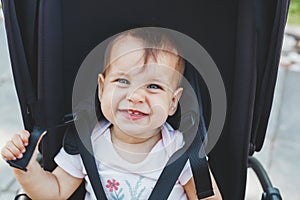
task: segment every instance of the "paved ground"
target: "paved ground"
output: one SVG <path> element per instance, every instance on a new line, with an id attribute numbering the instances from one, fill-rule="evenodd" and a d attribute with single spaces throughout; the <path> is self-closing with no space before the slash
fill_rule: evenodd
<path id="1" fill-rule="evenodd" d="M 300 136 L 299 132 L 300 128 L 300 114 L 299 110 L 300 94 L 300 72 L 280 68 L 276 90 L 275 97 L 266 139 L 262 151 L 256 154 L 256 157 L 260 159 L 265 167 L 274 185 L 279 188 L 284 199 L 289 200 L 300 200 L 299 188 L 300 186 L 300 173 L 298 169 L 300 168 L 300 145 L 296 144 L 300 141 Z M 15 131 L 22 129 L 22 125 L 19 107 L 15 90 L 13 83 L 12 74 L 8 57 L 6 39 L 3 24 L 3 20 L 0 13 L 0 149 Z M 14 198 L 15 191 L 20 187 L 13 177 L 11 170 L 4 161 L 0 158 L 0 200 L 10 200 Z M 251 170 L 249 170 L 246 197 L 247 200 L 256 200 L 261 198 L 261 189 L 257 180 Z"/>
<path id="2" fill-rule="evenodd" d="M 300 118 L 299 107 L 298 105 L 300 101 L 300 83 L 300 72 L 295 72 L 280 68 L 273 107 L 265 141 L 262 151 L 254 155 L 261 161 L 269 175 L 274 186 L 280 189 L 283 199 L 290 200 L 300 200 L 299 188 L 300 186 L 300 174 L 299 170 L 300 164 L 300 147 L 298 143 L 300 140 L 299 129 L 300 131 Z M 251 169 L 249 171 L 249 175 L 247 192 L 248 200 L 260 199 L 260 194 L 256 191 L 262 191 Z"/>

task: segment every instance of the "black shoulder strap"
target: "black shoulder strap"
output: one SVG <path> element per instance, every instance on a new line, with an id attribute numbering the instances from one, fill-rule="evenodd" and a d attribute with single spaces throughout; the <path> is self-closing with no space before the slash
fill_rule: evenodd
<path id="1" fill-rule="evenodd" d="M 198 133 L 195 138 L 188 151 L 189 156 L 189 159 L 191 166 L 195 182 L 198 199 L 200 199 L 214 195 L 208 166 L 208 162 L 204 153 L 203 153 L 199 151 L 203 151 L 201 138 L 200 137 Z"/>
<path id="2" fill-rule="evenodd" d="M 77 135 L 76 138 L 77 143 L 79 152 L 80 152 L 81 157 L 87 172 L 89 179 L 91 183 L 92 187 L 97 199 L 102 200 L 107 200 L 98 172 L 94 156 L 86 149 Z"/>
<path id="3" fill-rule="evenodd" d="M 63 147 L 66 152 L 71 155 L 73 155 L 80 154 L 77 143 L 76 138 L 76 137 L 78 137 L 73 135 L 77 134 L 74 125 L 70 125 L 66 130 L 64 134 L 63 143 Z"/>
<path id="4" fill-rule="evenodd" d="M 198 199 L 200 199 L 214 195 L 212 187 L 211 180 L 208 168 L 208 163 L 205 156 L 204 158 L 199 158 L 199 146 L 201 149 L 202 144 L 194 142 L 189 148 L 188 150 L 182 149 L 178 150 L 170 159 L 167 165 L 164 169 L 160 176 L 158 181 L 155 186 L 149 199 L 150 200 L 163 200 L 167 199 L 171 192 L 180 174 L 188 159 L 190 161 L 192 169 L 196 187 Z M 178 159 L 177 157 L 181 154 L 181 155 Z M 177 158 L 174 162 L 174 158 Z"/>
<path id="5" fill-rule="evenodd" d="M 168 198 L 180 174 L 188 159 L 191 165 L 192 170 L 197 192 L 198 199 L 208 197 L 214 195 L 212 187 L 211 179 L 208 166 L 208 162 L 206 158 L 205 150 L 205 139 L 207 135 L 203 115 L 200 113 L 199 126 L 194 125 L 198 123 L 193 123 L 193 119 L 192 121 L 186 123 L 194 124 L 185 130 L 183 130 L 183 134 L 186 145 L 181 149 L 176 152 L 172 155 L 163 171 L 160 176 L 158 181 L 156 184 L 150 197 L 151 200 L 155 200 L 159 199 L 163 200 Z M 197 132 L 194 138 L 191 137 L 195 131 Z"/>
<path id="6" fill-rule="evenodd" d="M 188 155 L 187 152 L 182 149 L 180 149 L 172 155 L 167 164 L 163 170 L 151 194 L 149 198 L 149 200 L 166 200 L 171 192 L 178 178 L 188 159 Z M 179 158 L 175 159 L 175 161 L 174 162 L 174 158 L 180 156 Z"/>
<path id="7" fill-rule="evenodd" d="M 95 159 L 93 153 L 90 137 L 86 137 L 89 139 L 84 140 L 84 145 L 81 139 L 76 130 L 74 130 L 74 135 L 76 144 L 86 170 L 94 192 L 97 199 L 102 200 L 107 200 L 99 175 Z M 82 133 L 87 133 L 87 135 L 90 135 L 90 130 L 87 124 L 83 124 L 85 123 L 84 121 L 76 128 L 80 128 L 79 132 Z M 80 122 L 81 121 L 77 122 L 80 123 Z"/>
<path id="8" fill-rule="evenodd" d="M 198 199 L 199 199 L 214 195 L 208 166 L 208 162 L 206 158 L 206 154 L 205 150 L 207 134 L 204 117 L 202 113 L 200 116 L 199 123 L 196 136 L 195 137 L 188 151 L 189 153 L 189 158 L 195 182 L 197 193 Z"/>

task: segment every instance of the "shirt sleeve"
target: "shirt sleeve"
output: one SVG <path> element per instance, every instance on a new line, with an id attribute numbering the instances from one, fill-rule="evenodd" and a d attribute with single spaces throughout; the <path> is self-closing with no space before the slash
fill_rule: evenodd
<path id="1" fill-rule="evenodd" d="M 64 149 L 65 148 L 61 148 L 60 152 L 55 156 L 54 160 L 57 164 L 60 167 L 68 173 L 74 177 L 79 178 L 83 178 L 87 175 L 84 172 L 84 171 L 81 158 L 79 154 L 77 155 L 71 155 L 67 153 Z"/>
<path id="2" fill-rule="evenodd" d="M 181 185 L 185 185 L 192 177 L 193 176 L 192 171 L 189 160 L 188 160 L 184 168 L 183 169 L 183 170 L 179 177 L 179 181 Z"/>

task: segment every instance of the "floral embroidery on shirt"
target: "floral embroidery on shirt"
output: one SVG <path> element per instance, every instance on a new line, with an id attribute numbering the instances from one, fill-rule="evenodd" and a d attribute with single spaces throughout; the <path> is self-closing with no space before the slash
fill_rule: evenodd
<path id="1" fill-rule="evenodd" d="M 113 190 L 118 190 L 118 186 L 120 185 L 119 182 L 118 182 L 114 179 L 110 180 L 107 180 L 107 183 L 106 188 L 109 188 L 109 192 L 113 192 Z"/>
<path id="2" fill-rule="evenodd" d="M 141 198 L 142 193 L 145 191 L 146 187 L 144 187 L 138 192 L 139 189 L 141 185 L 141 180 L 142 182 L 143 177 L 140 176 L 138 181 L 136 183 L 134 187 L 132 186 L 131 185 L 128 180 L 125 180 L 126 184 L 127 184 L 131 195 L 131 199 L 129 200 L 140 200 Z"/>
<path id="3" fill-rule="evenodd" d="M 114 179 L 110 180 L 108 179 L 107 181 L 106 188 L 108 188 L 111 193 L 111 198 L 112 196 L 113 200 L 123 200 L 124 198 L 124 194 L 122 194 L 123 189 L 121 188 L 120 187 L 120 191 L 118 187 L 121 184 Z"/>

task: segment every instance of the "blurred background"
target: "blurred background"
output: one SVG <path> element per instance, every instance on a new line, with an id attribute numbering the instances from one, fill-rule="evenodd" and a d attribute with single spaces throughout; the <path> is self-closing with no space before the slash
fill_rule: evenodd
<path id="1" fill-rule="evenodd" d="M 279 189 L 284 200 L 300 200 L 300 196 L 299 192 L 300 186 L 300 145 L 297 143 L 300 142 L 300 110 L 299 106 L 300 98 L 300 0 L 291 0 L 282 53 L 272 109 L 264 145 L 261 151 L 255 154 L 255 157 L 259 159 L 262 163 L 270 177 L 273 185 Z M 12 75 L 4 25 L 2 9 L 0 4 L 0 150 L 14 133 L 23 128 L 22 120 Z M 19 187 L 13 176 L 12 171 L 4 161 L 0 158 L 0 200 L 9 200 L 14 198 L 16 191 Z M 246 200 L 256 200 L 261 199 L 262 189 L 253 171 L 249 170 L 247 179 Z"/>

